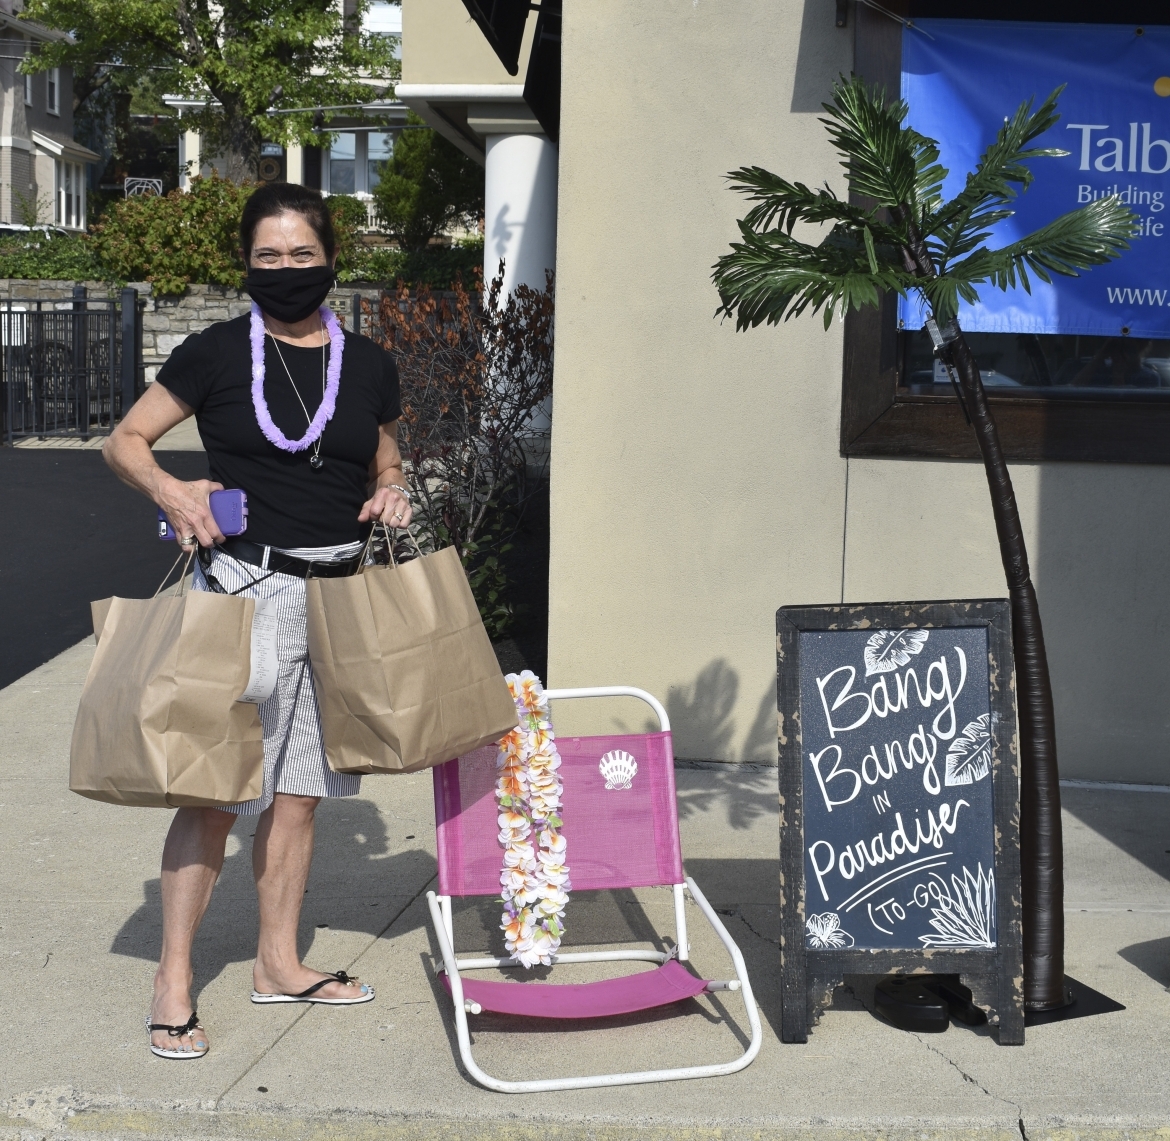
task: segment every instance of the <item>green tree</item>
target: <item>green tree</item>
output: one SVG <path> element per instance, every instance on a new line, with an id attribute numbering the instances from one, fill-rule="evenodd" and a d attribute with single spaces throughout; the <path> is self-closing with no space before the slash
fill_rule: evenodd
<path id="1" fill-rule="evenodd" d="M 268 110 L 350 105 L 369 101 L 386 88 L 400 73 L 390 40 L 360 33 L 360 21 L 371 0 L 359 0 L 348 18 L 335 0 L 112 0 L 28 0 L 22 15 L 54 29 L 72 32 L 71 39 L 43 45 L 27 66 L 37 70 L 66 65 L 74 70 L 78 105 L 108 83 L 127 89 L 142 84 L 164 87 L 169 93 L 208 100 L 207 107 L 191 116 L 212 150 L 227 155 L 226 176 L 237 183 L 255 176 L 261 141 L 320 143 L 311 112 L 269 115 Z"/>
<path id="2" fill-rule="evenodd" d="M 1012 483 L 976 361 L 956 319 L 959 301 L 976 302 L 980 285 L 1030 288 L 1029 270 L 1046 283 L 1053 274 L 1071 275 L 1120 255 L 1134 234 L 1135 216 L 1114 197 L 1099 200 L 1060 217 L 1026 237 L 993 250 L 986 245 L 994 225 L 1012 216 L 1012 200 L 1033 181 L 1027 161 L 1068 153 L 1029 145 L 1057 122 L 1057 89 L 1035 112 L 1029 100 L 1006 121 L 957 196 L 944 202 L 938 144 L 904 124 L 908 107 L 855 78 L 837 82 L 823 122 L 846 170 L 851 200 L 839 200 L 829 188 L 814 190 L 754 166 L 731 173 L 733 188 L 757 203 L 740 223 L 741 238 L 713 267 L 723 313 L 734 317 L 739 330 L 823 309 L 826 329 L 835 310 L 878 304 L 882 292 L 918 293 L 932 314 L 927 326 L 939 356 L 957 382 L 958 394 L 976 435 L 985 467 L 1012 611 L 1021 747 L 1021 829 L 1025 955 L 1025 1001 L 1033 1009 L 1064 1005 L 1063 858 L 1053 702 L 1040 615 Z M 831 229 L 816 245 L 792 237 L 797 222 Z"/>
<path id="3" fill-rule="evenodd" d="M 477 163 L 433 130 L 422 125 L 422 120 L 412 115 L 396 140 L 392 159 L 385 163 L 373 195 L 378 209 L 381 228 L 409 252 L 423 250 L 436 235 L 455 225 L 473 226 L 482 214 L 484 205 L 484 171 Z"/>

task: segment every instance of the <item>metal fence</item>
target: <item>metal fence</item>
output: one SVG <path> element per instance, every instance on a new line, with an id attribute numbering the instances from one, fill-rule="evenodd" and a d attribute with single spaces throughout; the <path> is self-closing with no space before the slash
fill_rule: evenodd
<path id="1" fill-rule="evenodd" d="M 144 306 L 134 289 L 123 289 L 117 297 L 89 298 L 85 286 L 76 286 L 71 300 L 0 299 L 0 440 L 9 445 L 23 437 L 73 436 L 84 440 L 95 434 L 106 434 L 143 391 L 142 316 Z"/>

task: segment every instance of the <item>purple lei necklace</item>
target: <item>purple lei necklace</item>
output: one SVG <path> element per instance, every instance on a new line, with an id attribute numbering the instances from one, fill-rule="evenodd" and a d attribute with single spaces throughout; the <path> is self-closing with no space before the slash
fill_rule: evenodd
<path id="1" fill-rule="evenodd" d="M 304 436 L 298 440 L 289 440 L 274 423 L 264 396 L 265 367 L 264 350 L 265 327 L 261 310 L 254 301 L 251 307 L 250 335 L 252 374 L 251 395 L 257 421 L 263 434 L 273 445 L 287 452 L 305 451 L 319 439 L 336 409 L 336 400 L 339 389 L 344 339 L 344 334 L 336 317 L 327 306 L 321 306 L 319 313 L 329 336 L 330 346 L 326 388 L 321 403 Z"/>

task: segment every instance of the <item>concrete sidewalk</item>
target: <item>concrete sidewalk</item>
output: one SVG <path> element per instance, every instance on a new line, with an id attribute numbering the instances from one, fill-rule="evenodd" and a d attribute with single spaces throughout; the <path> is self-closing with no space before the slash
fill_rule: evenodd
<path id="1" fill-rule="evenodd" d="M 159 936 L 158 861 L 170 813 L 94 804 L 66 791 L 67 757 L 73 713 L 93 647 L 84 642 L 0 692 L 0 958 L 8 965 L 0 1003 L 0 1138 L 244 1139 L 572 1139 L 958 1138 L 1170 1138 L 1170 795 L 1066 789 L 1068 973 L 1127 1006 L 1125 1011 L 1030 1028 L 1023 1048 L 999 1047 L 992 1033 L 955 1027 L 935 1037 L 902 1033 L 877 1020 L 844 988 L 803 1047 L 779 1043 L 776 791 L 774 773 L 689 768 L 678 773 L 687 868 L 722 912 L 747 959 L 766 1028 L 763 1050 L 754 1065 L 731 1078 L 521 1097 L 493 1094 L 469 1082 L 455 1062 L 449 1000 L 434 978 L 424 896 L 435 874 L 430 777 L 366 778 L 361 798 L 323 804 L 301 933 L 308 963 L 325 970 L 345 969 L 376 985 L 378 1000 L 358 1008 L 253 1007 L 248 1000 L 256 924 L 246 819 L 229 842 L 229 857 L 197 946 L 198 1008 L 214 1045 L 205 1060 L 175 1064 L 149 1056 L 143 1024 Z M 736 995 L 698 999 L 666 1014 L 581 1027 L 524 1031 L 499 1018 L 473 1018 L 476 1053 L 488 1071 L 515 1076 L 728 1059 L 741 1051 L 747 1022 Z M 570 943 L 642 941 L 671 928 L 665 892 L 573 899 L 568 915 Z M 456 936 L 467 951 L 496 941 L 496 906 L 460 910 Z M 709 977 L 727 977 L 730 964 L 692 906 L 695 967 Z"/>

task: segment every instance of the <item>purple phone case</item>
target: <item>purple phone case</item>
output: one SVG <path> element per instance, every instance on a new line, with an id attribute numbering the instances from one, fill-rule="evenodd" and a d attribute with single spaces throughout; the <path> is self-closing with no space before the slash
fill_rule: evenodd
<path id="1" fill-rule="evenodd" d="M 239 536 L 247 531 L 248 511 L 246 492 L 238 489 L 226 489 L 210 493 L 209 501 L 211 511 L 222 534 L 226 537 Z M 163 511 L 158 509 L 158 536 L 160 540 L 175 540 L 177 537 Z"/>

